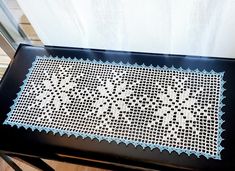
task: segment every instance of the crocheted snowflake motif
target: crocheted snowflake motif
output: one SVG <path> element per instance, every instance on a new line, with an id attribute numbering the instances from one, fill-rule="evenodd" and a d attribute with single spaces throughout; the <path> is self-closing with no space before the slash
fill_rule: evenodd
<path id="1" fill-rule="evenodd" d="M 125 102 L 127 101 L 127 99 L 133 92 L 129 86 L 127 82 L 128 81 L 123 80 L 122 76 L 126 73 L 125 72 L 119 73 L 112 71 L 112 73 L 113 77 L 110 79 L 104 80 L 97 76 L 98 81 L 99 79 L 100 85 L 95 89 L 97 89 L 100 95 L 98 99 L 94 104 L 94 110 L 96 111 L 97 115 L 95 116 L 100 117 L 104 125 L 108 125 L 111 121 L 111 119 L 117 119 L 121 117 L 129 124 L 132 122 L 122 113 L 129 111 L 129 107 L 128 106 Z M 134 83 L 131 84 L 134 85 Z M 111 129 L 110 126 L 109 129 Z M 106 114 L 108 115 L 103 115 Z"/>
<path id="2" fill-rule="evenodd" d="M 178 141 L 180 141 L 180 139 L 176 137 L 178 136 L 178 131 L 182 129 L 186 129 L 186 125 L 191 128 L 193 133 L 195 134 L 199 134 L 199 132 L 197 128 L 193 126 L 193 123 L 197 121 L 197 118 L 192 115 L 195 111 L 199 112 L 203 112 L 203 110 L 199 108 L 195 105 L 198 101 L 198 99 L 194 98 L 201 94 L 202 90 L 203 92 L 203 87 L 201 87 L 196 90 L 192 91 L 192 89 L 186 88 L 186 85 L 189 80 L 186 76 L 184 79 L 179 79 L 174 76 L 171 78 L 174 86 L 167 86 L 166 88 L 162 88 L 161 84 L 157 83 L 156 85 L 157 87 L 161 87 L 162 91 L 158 96 L 157 99 L 152 99 L 154 100 L 148 99 L 149 100 L 154 101 L 158 101 L 158 103 L 151 103 L 152 107 L 158 109 L 155 113 L 155 115 L 159 117 L 163 121 L 159 124 L 157 119 L 149 123 L 147 126 L 152 127 L 157 124 L 157 125 L 161 125 L 166 128 L 167 128 L 168 136 L 164 136 L 163 139 L 166 140 L 170 137 Z"/>
<path id="3" fill-rule="evenodd" d="M 39 90 L 41 90 L 37 93 L 40 93 L 35 97 L 36 99 L 36 104 L 32 106 L 34 107 L 38 107 L 44 111 L 41 116 L 36 119 L 38 120 L 45 119 L 50 122 L 53 119 L 51 118 L 52 114 L 57 112 L 60 110 L 66 113 L 67 109 L 66 105 L 70 103 L 71 103 L 71 89 L 75 87 L 77 85 L 74 81 L 76 80 L 76 77 L 72 79 L 72 75 L 68 73 L 71 68 L 70 67 L 66 68 L 65 68 L 60 65 L 58 68 L 59 68 L 59 72 L 57 73 L 48 74 L 48 71 L 44 70 L 44 75 L 45 79 L 40 83 L 42 84 L 36 84 L 32 82 L 32 89 Z"/>

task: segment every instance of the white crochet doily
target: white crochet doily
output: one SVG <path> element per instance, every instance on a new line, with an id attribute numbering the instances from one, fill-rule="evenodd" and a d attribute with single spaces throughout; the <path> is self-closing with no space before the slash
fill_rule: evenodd
<path id="1" fill-rule="evenodd" d="M 34 129 L 65 133 L 71 135 L 95 138 L 102 140 L 130 143 L 152 148 L 157 147 L 161 149 L 184 151 L 199 154 L 214 156 L 218 155 L 218 146 L 219 112 L 221 84 L 221 75 L 201 72 L 165 68 L 161 68 L 134 66 L 123 64 L 109 64 L 90 61 L 84 61 L 61 59 L 55 59 L 51 57 L 37 57 L 20 93 L 17 98 L 11 112 L 6 121 L 7 124 L 22 126 Z"/>

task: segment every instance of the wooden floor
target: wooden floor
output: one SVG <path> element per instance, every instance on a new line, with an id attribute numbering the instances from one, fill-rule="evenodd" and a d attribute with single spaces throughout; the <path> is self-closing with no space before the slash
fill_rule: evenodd
<path id="1" fill-rule="evenodd" d="M 60 162 L 49 160 L 44 160 L 44 161 L 57 171 L 107 171 L 105 170 L 96 168 L 88 167 L 77 165 L 71 164 Z M 14 159 L 13 159 L 16 164 L 24 171 L 38 171 L 38 169 L 36 169 L 26 164 L 21 162 L 21 161 Z M 0 171 L 13 171 L 13 169 L 4 161 L 0 158 Z"/>

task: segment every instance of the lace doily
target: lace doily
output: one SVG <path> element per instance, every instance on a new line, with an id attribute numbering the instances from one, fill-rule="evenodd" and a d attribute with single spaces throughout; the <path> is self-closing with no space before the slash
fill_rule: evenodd
<path id="1" fill-rule="evenodd" d="M 140 145 L 144 148 L 148 147 L 152 149 L 157 148 L 161 150 L 175 151 L 179 154 L 183 152 L 198 156 L 202 155 L 216 159 L 220 159 L 220 152 L 223 148 L 220 144 L 222 140 L 221 136 L 222 130 L 221 125 L 223 121 L 221 118 L 222 113 L 221 109 L 223 105 L 223 73 L 210 72 L 186 69 L 188 70 L 164 67 L 142 66 L 135 64 L 112 63 L 84 60 L 47 57 L 36 57 L 36 59 L 18 95 L 4 124 L 16 125 L 20 127 L 35 129 L 42 131 L 71 135 L 85 137 L 95 138 L 99 140 L 114 141 L 118 143 L 122 142 L 126 144 Z"/>

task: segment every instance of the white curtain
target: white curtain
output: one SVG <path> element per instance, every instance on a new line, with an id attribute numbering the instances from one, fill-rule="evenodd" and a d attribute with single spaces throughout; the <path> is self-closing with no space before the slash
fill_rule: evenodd
<path id="1" fill-rule="evenodd" d="M 18 0 L 18 2 L 44 44 L 51 45 L 80 47 L 106 49 L 135 51 L 165 53 L 213 56 L 231 57 L 235 57 L 235 0 L 29 0 Z"/>

